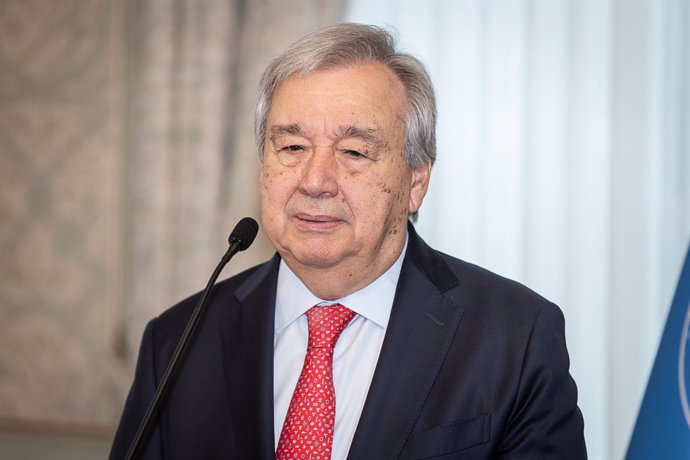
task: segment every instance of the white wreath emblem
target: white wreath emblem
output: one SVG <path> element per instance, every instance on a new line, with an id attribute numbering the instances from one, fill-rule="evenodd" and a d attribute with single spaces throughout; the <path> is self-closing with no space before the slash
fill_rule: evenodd
<path id="1" fill-rule="evenodd" d="M 688 402 L 688 396 L 686 382 L 686 351 L 688 347 L 688 335 L 690 327 L 690 304 L 689 302 L 682 330 L 679 350 L 678 367 L 678 381 L 681 404 L 688 428 L 690 428 L 690 406 Z"/>

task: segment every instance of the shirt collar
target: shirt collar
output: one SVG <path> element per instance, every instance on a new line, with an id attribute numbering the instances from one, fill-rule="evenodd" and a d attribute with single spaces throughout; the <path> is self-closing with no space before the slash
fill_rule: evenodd
<path id="1" fill-rule="evenodd" d="M 367 286 L 351 294 L 334 301 L 326 301 L 315 296 L 304 284 L 282 259 L 280 263 L 276 296 L 275 332 L 279 333 L 313 306 L 319 304 L 341 304 L 385 329 L 388 323 L 398 280 L 406 251 L 409 235 L 408 235 L 400 255 L 390 268 Z"/>

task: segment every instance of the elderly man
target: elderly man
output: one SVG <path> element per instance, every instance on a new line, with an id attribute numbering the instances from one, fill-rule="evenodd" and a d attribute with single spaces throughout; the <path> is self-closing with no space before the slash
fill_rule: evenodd
<path id="1" fill-rule="evenodd" d="M 399 459 L 430 458 L 459 459 L 586 459 L 582 417 L 577 405 L 577 391 L 569 372 L 562 314 L 557 307 L 521 285 L 430 249 L 411 226 L 426 194 L 435 153 L 435 104 L 432 85 L 420 61 L 396 50 L 389 34 L 375 27 L 343 23 L 305 36 L 270 64 L 263 77 L 256 113 L 256 139 L 262 164 L 260 181 L 263 229 L 278 252 L 271 261 L 218 284 L 197 338 L 168 398 L 146 452 L 146 458 L 187 459 Z M 193 296 L 150 322 L 144 335 L 136 375 L 113 447 L 112 459 L 123 456 L 197 299 Z"/>

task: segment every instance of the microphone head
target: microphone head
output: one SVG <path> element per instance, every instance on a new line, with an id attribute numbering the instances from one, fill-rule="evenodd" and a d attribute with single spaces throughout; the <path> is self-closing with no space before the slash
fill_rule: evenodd
<path id="1" fill-rule="evenodd" d="M 243 217 L 236 225 L 230 235 L 228 240 L 230 245 L 237 244 L 240 252 L 248 248 L 253 242 L 258 232 L 258 224 L 252 217 Z"/>

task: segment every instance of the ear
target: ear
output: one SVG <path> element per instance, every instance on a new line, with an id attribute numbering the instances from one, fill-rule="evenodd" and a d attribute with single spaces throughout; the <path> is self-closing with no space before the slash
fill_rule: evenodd
<path id="1" fill-rule="evenodd" d="M 409 215 L 417 212 L 421 206 L 424 198 L 427 192 L 430 178 L 431 168 L 431 163 L 428 162 L 423 165 L 412 170 L 412 180 L 408 210 Z"/>

